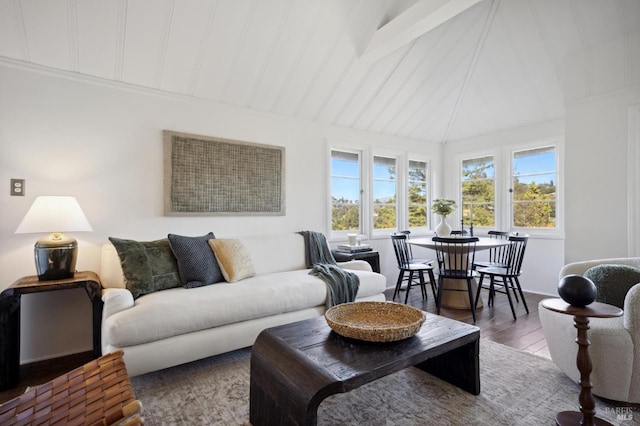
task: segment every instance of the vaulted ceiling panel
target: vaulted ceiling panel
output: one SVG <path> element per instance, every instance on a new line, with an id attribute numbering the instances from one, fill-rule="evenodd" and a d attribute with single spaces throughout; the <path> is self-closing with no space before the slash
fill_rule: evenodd
<path id="1" fill-rule="evenodd" d="M 535 23 L 537 31 L 544 45 L 547 54 L 562 87 L 565 83 L 564 76 L 566 72 L 564 63 L 567 57 L 582 47 L 582 42 L 580 38 L 580 33 L 575 23 L 575 19 L 571 6 L 568 1 L 546 0 L 528 0 L 527 4 Z"/>
<path id="2" fill-rule="evenodd" d="M 262 111 L 273 111 L 284 88 L 295 69 L 296 65 L 305 51 L 310 38 L 317 29 L 328 2 L 308 2 L 293 1 L 287 21 L 279 36 L 270 56 L 266 60 L 264 71 L 260 75 L 249 106 Z"/>
<path id="3" fill-rule="evenodd" d="M 363 48 L 365 43 L 373 33 L 377 24 L 386 8 L 386 2 L 369 0 L 366 3 L 362 1 L 356 4 L 355 9 L 350 15 L 350 20 L 344 28 L 348 29 L 342 33 L 341 38 L 336 44 L 335 48 L 326 59 L 325 63 L 322 67 L 322 72 L 317 74 L 315 79 L 302 98 L 296 116 L 311 120 L 316 120 L 320 112 L 335 93 L 337 86 L 358 59 L 358 54 Z"/>
<path id="4" fill-rule="evenodd" d="M 67 0 L 53 0 L 45 2 L 34 0 L 22 0 L 19 4 L 23 20 L 26 37 L 26 44 L 29 51 L 29 60 L 42 65 L 59 69 L 66 69 L 77 71 L 72 65 L 71 56 L 78 52 L 72 52 L 69 41 L 70 34 L 76 29 L 70 26 L 68 18 L 69 9 Z"/>
<path id="5" fill-rule="evenodd" d="M 429 0 L 110 0 L 1 0 L 0 5 L 0 61 L 12 67 L 21 62 L 162 91 L 201 98 L 270 113 L 427 141 L 445 142 L 563 117 L 566 100 L 640 83 L 640 0 L 484 0 L 466 3 L 469 7 L 452 16 L 430 6 L 441 4 L 456 8 L 457 0 L 434 3 Z"/>
<path id="6" fill-rule="evenodd" d="M 409 78 L 387 103 L 372 126 L 376 131 L 407 134 L 411 134 L 422 119 L 421 112 L 426 103 L 438 107 L 449 98 L 454 98 L 459 93 L 452 91 L 464 77 L 472 57 L 474 48 L 481 33 L 486 9 L 482 4 L 463 16 L 458 16 L 423 36 L 429 42 L 426 46 L 420 43 L 416 44 L 416 49 L 420 49 L 421 62 Z"/>
<path id="7" fill-rule="evenodd" d="M 399 90 L 407 84 L 414 76 L 421 65 L 426 60 L 424 54 L 432 49 L 435 42 L 433 38 L 427 37 L 422 37 L 411 44 L 410 49 L 407 54 L 403 56 L 397 66 L 368 103 L 363 111 L 359 114 L 354 123 L 349 124 L 361 129 L 367 129 L 374 124 L 383 111 L 389 103 L 397 94 Z"/>
<path id="8" fill-rule="evenodd" d="M 472 74 L 450 137 L 455 139 L 486 131 L 491 128 L 503 129 L 526 124 L 533 115 L 539 117 L 544 121 L 561 117 L 563 113 L 562 104 L 562 88 L 537 27 L 535 20 L 525 0 L 512 0 L 508 2 L 502 2 L 496 13 Z M 471 121 L 472 116 L 478 117 L 488 124 L 480 128 L 465 124 Z M 490 108 L 478 109 L 478 105 L 482 105 L 490 102 Z M 498 83 L 502 90 L 495 92 Z"/>
<path id="9" fill-rule="evenodd" d="M 0 55 L 23 60 L 28 60 L 27 54 L 25 34 L 19 4 L 11 1 L 2 1 L 0 4 Z"/>
<path id="10" fill-rule="evenodd" d="M 215 3 L 215 8 L 212 12 L 213 23 L 207 41 L 204 54 L 201 60 L 201 68 L 198 74 L 198 79 L 195 89 L 195 95 L 206 99 L 221 100 L 224 92 L 232 76 L 234 65 L 237 61 L 243 41 L 246 36 L 250 22 L 256 6 L 256 1 L 230 1 L 220 0 Z"/>
<path id="11" fill-rule="evenodd" d="M 281 115 L 290 116 L 294 115 L 320 73 L 324 71 L 323 67 L 345 32 L 349 23 L 358 9 L 358 3 L 367 0 L 326 0 L 327 4 L 317 30 L 313 33 L 305 50 L 294 70 L 279 96 L 279 100 L 274 112 Z"/>
<path id="12" fill-rule="evenodd" d="M 161 60 L 165 63 L 161 67 L 160 86 L 163 90 L 179 93 L 193 93 L 195 82 L 198 77 L 199 61 L 206 46 L 206 38 L 209 29 L 212 24 L 211 19 L 214 5 L 208 0 L 190 0 L 186 2 L 175 1 L 169 16 L 163 25 L 170 25 L 169 36 L 166 41 L 166 48 L 164 54 L 160 52 Z"/>
<path id="13" fill-rule="evenodd" d="M 147 87 L 156 88 L 160 86 L 164 62 L 164 56 L 166 52 L 166 43 L 170 29 L 170 20 L 173 6 L 173 2 L 169 0 L 140 0 L 131 2 L 127 2 L 126 13 L 123 18 L 124 22 L 119 23 L 125 27 L 122 57 L 122 80 L 131 83 Z"/>
<path id="14" fill-rule="evenodd" d="M 233 66 L 229 83 L 223 92 L 222 99 L 228 103 L 248 107 L 258 84 L 268 64 L 268 59 L 273 53 L 274 48 L 282 35 L 283 30 L 287 25 L 291 10 L 291 2 L 287 0 L 276 0 L 267 2 L 258 2 L 253 13 L 237 59 Z"/>
<path id="15" fill-rule="evenodd" d="M 345 101 L 347 102 L 341 107 L 336 107 L 335 111 L 330 111 L 328 105 L 324 114 L 334 117 L 332 123 L 346 127 L 353 127 L 361 115 L 380 91 L 385 87 L 388 80 L 398 68 L 410 51 L 412 44 L 401 48 L 387 56 L 370 65 L 361 61 L 357 61 L 357 66 L 351 69 L 352 73 L 348 74 L 345 78 L 339 91 L 340 93 L 349 94 Z"/>
<path id="16" fill-rule="evenodd" d="M 444 84 L 426 88 L 424 89 L 429 89 L 429 98 L 424 98 L 422 103 L 417 105 L 417 107 L 411 115 L 401 125 L 397 135 L 417 139 L 422 139 L 424 134 L 428 134 L 433 142 L 442 142 L 447 134 L 452 111 L 455 110 L 458 95 L 462 88 L 462 84 L 460 80 L 448 79 Z M 389 127 L 390 131 L 393 127 Z"/>
<path id="17" fill-rule="evenodd" d="M 611 25 L 611 23 L 620 23 L 620 16 L 618 11 L 618 7 L 622 7 L 622 1 L 617 6 L 615 2 L 608 4 L 609 2 L 598 0 L 570 0 L 570 4 L 584 44 L 586 48 L 592 47 L 602 43 L 617 39 L 623 36 L 623 27 L 620 25 Z"/>
<path id="18" fill-rule="evenodd" d="M 115 78 L 118 33 L 117 29 L 118 21 L 118 3 L 99 0 L 86 0 L 79 2 L 75 2 L 75 12 L 77 26 L 78 69 L 80 73 L 111 79 Z"/>

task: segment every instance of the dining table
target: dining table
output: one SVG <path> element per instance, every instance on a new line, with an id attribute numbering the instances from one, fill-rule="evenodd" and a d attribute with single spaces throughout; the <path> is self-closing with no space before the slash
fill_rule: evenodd
<path id="1" fill-rule="evenodd" d="M 468 295 L 466 294 L 467 287 L 467 283 L 465 279 L 451 279 L 447 278 L 444 282 L 444 292 L 442 296 L 442 307 L 457 309 L 471 309 Z M 508 239 L 485 237 L 477 237 L 476 248 L 476 252 L 504 246 L 510 243 Z M 406 240 L 408 243 L 414 246 L 435 250 L 436 244 L 431 237 L 420 237 Z M 471 280 L 473 289 L 472 300 L 475 300 L 478 284 L 475 278 Z M 477 308 L 484 306 L 481 296 L 478 301 Z M 466 290 L 464 291 L 446 291 L 447 289 L 456 290 Z M 437 263 L 435 254 L 432 259 Z M 461 238 L 468 238 L 468 236 L 460 237 Z"/>

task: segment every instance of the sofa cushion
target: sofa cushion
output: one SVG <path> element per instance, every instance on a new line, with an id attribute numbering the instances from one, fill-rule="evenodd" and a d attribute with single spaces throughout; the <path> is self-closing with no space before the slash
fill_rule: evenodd
<path id="1" fill-rule="evenodd" d="M 640 282 L 640 269 L 625 265 L 611 264 L 602 264 L 597 266 L 592 267 L 585 272 L 583 276 L 593 281 L 597 289 L 596 301 L 613 305 L 618 307 L 624 310 L 624 300 L 627 293 L 631 287 Z"/>
<path id="2" fill-rule="evenodd" d="M 255 272 L 251 258 L 243 243 L 235 239 L 211 239 L 208 242 L 212 249 L 224 277 L 227 282 L 236 282 L 240 280 L 254 276 Z"/>
<path id="3" fill-rule="evenodd" d="M 171 249 L 168 239 L 145 242 L 108 237 L 115 247 L 121 263 L 126 288 L 131 292 L 134 298 L 157 291 L 178 287 L 182 286 L 176 261 Z"/>
<path id="4" fill-rule="evenodd" d="M 251 256 L 256 275 L 262 275 L 275 272 L 280 272 L 306 269 L 304 239 L 302 235 L 295 233 L 289 233 L 287 234 L 259 235 L 252 235 L 239 238 Z"/>
<path id="5" fill-rule="evenodd" d="M 223 276 L 212 249 L 207 241 L 215 238 L 214 233 L 210 232 L 203 236 L 196 237 L 184 236 L 173 234 L 168 235 L 170 246 L 176 258 L 179 272 L 182 282 L 186 288 L 193 288 L 216 283 L 224 280 Z"/>
<path id="6" fill-rule="evenodd" d="M 309 274 L 309 269 L 304 269 L 256 276 L 234 283 L 223 283 L 191 289 L 177 288 L 146 295 L 137 299 L 134 307 L 117 313 L 105 319 L 103 323 L 104 340 L 114 347 L 125 347 L 154 341 L 191 332 L 315 307 L 324 308 L 327 294 L 326 284 L 318 278 Z M 357 299 L 382 294 L 387 286 L 385 276 L 369 271 L 353 271 L 359 276 L 360 282 Z"/>

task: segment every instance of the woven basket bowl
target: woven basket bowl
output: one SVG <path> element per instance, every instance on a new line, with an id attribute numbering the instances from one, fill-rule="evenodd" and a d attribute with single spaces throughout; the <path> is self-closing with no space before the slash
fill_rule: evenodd
<path id="1" fill-rule="evenodd" d="M 391 342 L 406 339 L 417 333 L 426 319 L 422 311 L 407 305 L 391 302 L 352 302 L 334 306 L 326 311 L 325 318 L 329 326 L 338 334 L 345 337 L 372 342 Z"/>

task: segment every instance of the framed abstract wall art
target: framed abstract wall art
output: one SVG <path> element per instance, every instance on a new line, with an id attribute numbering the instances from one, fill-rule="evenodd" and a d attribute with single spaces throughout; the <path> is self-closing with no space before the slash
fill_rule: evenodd
<path id="1" fill-rule="evenodd" d="M 164 211 L 166 216 L 269 215 L 285 215 L 285 147 L 283 147 L 163 130 L 164 150 Z"/>

